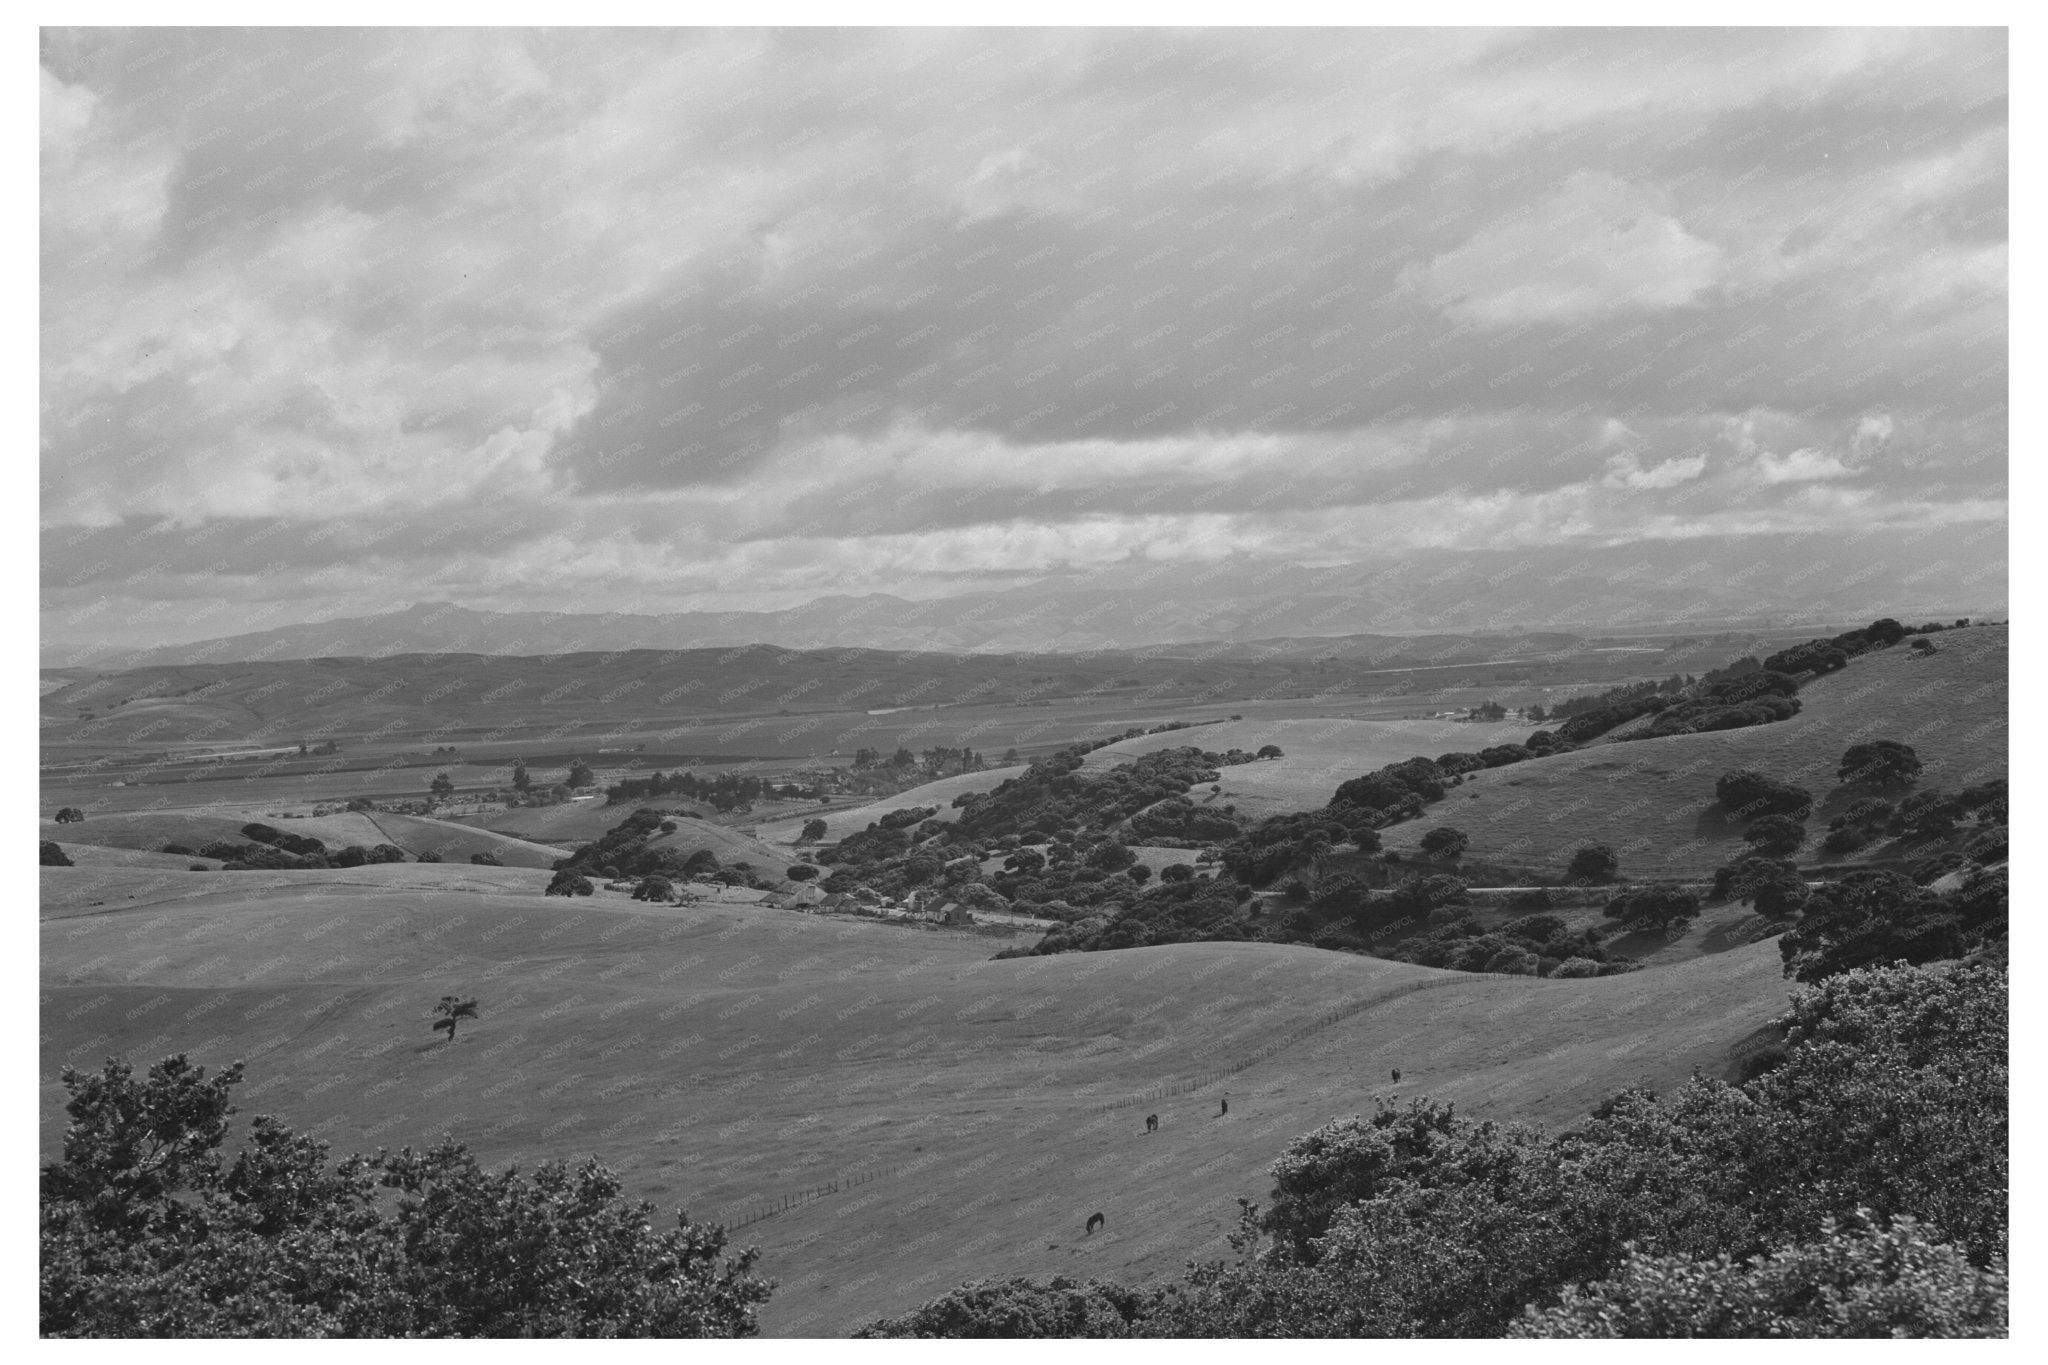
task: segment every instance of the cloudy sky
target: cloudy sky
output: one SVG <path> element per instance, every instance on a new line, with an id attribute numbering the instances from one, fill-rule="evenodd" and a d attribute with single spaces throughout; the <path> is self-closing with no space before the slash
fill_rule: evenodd
<path id="1" fill-rule="evenodd" d="M 780 608 L 831 591 L 933 595 L 1125 564 L 1354 560 L 1423 546 L 1476 548 L 1882 527 L 1978 529 L 2006 518 L 2007 46 L 2002 31 L 212 31 L 45 30 L 41 56 L 41 577 L 44 642 L 183 640 L 445 598 L 488 609 Z"/>

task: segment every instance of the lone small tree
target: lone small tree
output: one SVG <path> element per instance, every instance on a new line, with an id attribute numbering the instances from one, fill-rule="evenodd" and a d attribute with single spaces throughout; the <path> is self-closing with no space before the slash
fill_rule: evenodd
<path id="1" fill-rule="evenodd" d="M 807 821 L 802 828 L 800 838 L 801 842 L 811 843 L 823 839 L 828 831 L 827 822 L 821 818 L 814 818 Z"/>
<path id="2" fill-rule="evenodd" d="M 447 1030 L 448 1042 L 452 1043 L 459 1019 L 479 1019 L 478 1002 L 474 1000 L 462 1001 L 452 995 L 443 995 L 434 1010 L 436 1018 L 432 1026 L 435 1031 Z"/>
<path id="3" fill-rule="evenodd" d="M 594 786 L 596 781 L 593 771 L 588 763 L 578 760 L 572 762 L 565 784 L 571 788 Z"/>
<path id="4" fill-rule="evenodd" d="M 573 869 L 565 868 L 557 871 L 543 894 L 550 895 L 574 896 L 579 895 L 586 896 L 593 895 L 595 888 L 591 881 Z"/>
<path id="5" fill-rule="evenodd" d="M 523 762 L 517 762 L 513 770 L 512 777 L 512 785 L 517 792 L 525 793 L 531 789 L 532 781 L 527 769 Z"/>
<path id="6" fill-rule="evenodd" d="M 1889 740 L 1873 740 L 1853 745 L 1844 752 L 1838 770 L 1838 780 L 1845 785 L 1866 785 L 1876 787 L 1903 787 L 1911 784 L 1922 772 L 1922 764 L 1912 746 Z"/>
<path id="7" fill-rule="evenodd" d="M 1261 760 L 1270 759 L 1275 759 L 1283 757 L 1284 753 L 1280 746 L 1273 744 L 1266 744 L 1257 751 L 1256 757 Z"/>
<path id="8" fill-rule="evenodd" d="M 454 792 L 454 785 L 448 773 L 444 771 L 437 774 L 430 783 L 430 791 L 437 796 L 446 796 Z"/>
<path id="9" fill-rule="evenodd" d="M 1567 874 L 1573 878 L 1585 881 L 1605 881 L 1615 876 L 1619 869 L 1618 855 L 1611 847 L 1604 844 L 1589 844 L 1576 849 L 1567 864 Z"/>
<path id="10" fill-rule="evenodd" d="M 1453 827 L 1438 827 L 1427 832 L 1422 838 L 1420 844 L 1421 849 L 1432 858 L 1447 861 L 1458 858 L 1469 845 L 1469 836 Z"/>

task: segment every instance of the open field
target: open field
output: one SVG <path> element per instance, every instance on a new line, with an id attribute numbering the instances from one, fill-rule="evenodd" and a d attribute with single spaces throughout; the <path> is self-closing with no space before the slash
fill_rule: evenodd
<path id="1" fill-rule="evenodd" d="M 1450 824 L 1472 836 L 1468 857 L 1559 870 L 1572 848 L 1591 841 L 1611 844 L 1620 853 L 1623 872 L 1663 876 L 1702 876 L 1742 851 L 1741 825 L 1725 819 L 1713 793 L 1716 779 L 1726 771 L 1745 767 L 1803 786 L 1817 798 L 1809 828 L 1818 831 L 1855 795 L 1838 786 L 1835 777 L 1842 751 L 1862 739 L 1891 738 L 1913 745 L 1925 766 L 1918 788 L 1956 789 L 2008 773 L 2007 628 L 1987 626 L 1936 634 L 1937 652 L 1923 658 L 1903 645 L 1858 658 L 1842 671 L 1809 682 L 1801 691 L 1802 712 L 1786 721 L 1747 729 L 1593 745 L 1575 752 L 1472 774 L 1422 817 L 1384 830 L 1387 847 L 1412 851 L 1429 828 Z M 1800 858 L 1818 856 L 1810 845 Z"/>
<path id="2" fill-rule="evenodd" d="M 1268 743 L 1280 746 L 1283 757 L 1221 768 L 1219 804 L 1232 804 L 1252 819 L 1325 805 L 1342 782 L 1385 765 L 1410 758 L 1519 742 L 1540 727 L 1441 720 L 1376 720 L 1329 717 L 1309 719 L 1274 718 L 1262 715 L 1246 720 L 1119 741 L 1087 754 L 1084 767 L 1104 770 L 1149 752 L 1189 745 L 1220 754 L 1234 747 L 1254 754 Z"/>
<path id="3" fill-rule="evenodd" d="M 634 1192 L 728 1221 L 839 1176 L 840 1190 L 741 1229 L 782 1286 L 763 1317 L 769 1333 L 834 1335 L 969 1277 L 1060 1272 L 1144 1280 L 1173 1273 L 1187 1257 L 1222 1254 L 1237 1195 L 1265 1196 L 1264 1167 L 1288 1139 L 1333 1116 L 1369 1107 L 1393 1065 L 1405 1071 L 1398 1095 L 1437 1094 L 1478 1115 L 1567 1123 L 1619 1085 L 1725 1067 L 1729 1047 L 1780 1011 L 1785 994 L 1773 944 L 1757 944 L 1626 977 L 1579 981 L 1471 977 L 1304 948 L 1221 944 L 992 962 L 990 942 L 965 935 L 739 906 L 650 907 L 607 892 L 571 903 L 540 897 L 541 871 L 409 863 L 320 873 L 159 873 L 146 869 L 44 869 L 42 1143 L 46 1153 L 62 1130 L 60 1066 L 186 1050 L 208 1064 L 247 1059 L 244 1113 L 272 1112 L 345 1150 L 457 1136 L 491 1163 L 594 1154 L 618 1168 Z M 447 991 L 477 995 L 483 1015 L 451 1046 L 427 1031 L 430 1004 Z M 1080 1221 L 1100 1208 L 1108 1227 L 1084 1239 Z M 1161 1133 L 1144 1136 L 1144 1113 L 1161 1114 Z"/>

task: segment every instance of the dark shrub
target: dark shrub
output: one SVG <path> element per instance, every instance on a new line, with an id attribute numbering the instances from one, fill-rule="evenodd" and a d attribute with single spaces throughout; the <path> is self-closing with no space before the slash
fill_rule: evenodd
<path id="1" fill-rule="evenodd" d="M 1579 846 L 1571 855 L 1566 868 L 1567 875 L 1578 880 L 1593 882 L 1606 881 L 1615 876 L 1619 869 L 1619 857 L 1611 847 L 1603 844 Z"/>
<path id="2" fill-rule="evenodd" d="M 587 896 L 594 894 L 594 886 L 589 879 L 570 869 L 564 869 L 556 872 L 545 890 L 544 895 Z"/>
<path id="3" fill-rule="evenodd" d="M 1675 921 L 1689 920 L 1697 916 L 1700 906 L 1698 895 L 1687 888 L 1643 885 L 1620 888 L 1610 897 L 1602 911 L 1605 918 L 1622 922 L 1631 929 L 1666 929 Z"/>

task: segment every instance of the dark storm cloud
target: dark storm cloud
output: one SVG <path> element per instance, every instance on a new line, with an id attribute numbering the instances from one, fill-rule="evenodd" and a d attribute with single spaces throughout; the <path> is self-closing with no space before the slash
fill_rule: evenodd
<path id="1" fill-rule="evenodd" d="M 653 592 L 681 607 L 1144 559 L 1311 558 L 1348 546 L 1476 545 L 1995 520 L 2004 515 L 2006 44 L 1996 31 L 597 32 L 221 32 L 52 31 L 43 53 L 45 606 L 172 597 L 378 605 L 414 597 Z"/>

